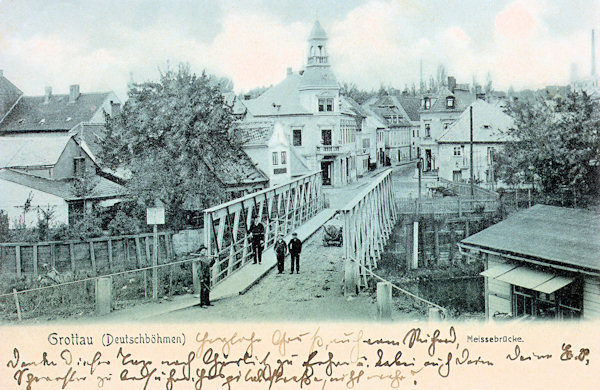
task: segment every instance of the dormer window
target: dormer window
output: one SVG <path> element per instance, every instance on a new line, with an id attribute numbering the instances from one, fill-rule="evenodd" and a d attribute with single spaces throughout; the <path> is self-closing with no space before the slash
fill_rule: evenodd
<path id="1" fill-rule="evenodd" d="M 333 112 L 333 98 L 319 98 L 318 101 L 318 111 L 321 112 Z"/>
<path id="2" fill-rule="evenodd" d="M 451 108 L 449 109 L 455 108 L 455 98 L 452 96 L 448 96 L 446 99 L 446 104 L 447 108 Z"/>
<path id="3" fill-rule="evenodd" d="M 431 99 L 429 97 L 425 97 L 424 100 L 424 109 L 427 110 L 431 108 Z"/>

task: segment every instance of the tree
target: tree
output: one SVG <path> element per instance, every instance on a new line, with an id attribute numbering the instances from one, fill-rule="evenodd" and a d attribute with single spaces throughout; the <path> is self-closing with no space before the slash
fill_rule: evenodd
<path id="1" fill-rule="evenodd" d="M 226 164 L 232 161 L 231 151 L 241 146 L 233 131 L 233 117 L 230 108 L 226 106 L 219 86 L 204 72 L 199 76 L 191 73 L 188 66 L 180 65 L 177 71 L 169 70 L 161 74 L 160 81 L 132 85 L 128 93 L 129 97 L 120 114 L 113 118 L 107 117 L 107 132 L 101 157 L 109 168 L 126 168 L 131 174 L 126 184 L 130 197 L 149 208 L 158 198 L 165 205 L 168 225 L 172 228 L 180 228 L 184 223 L 186 204 L 193 203 L 195 207 L 205 208 L 225 200 L 226 195 L 208 167 Z"/>
<path id="2" fill-rule="evenodd" d="M 535 183 L 551 203 L 560 203 L 583 204 L 592 202 L 598 198 L 600 181 L 598 165 L 600 160 L 599 152 L 600 104 L 598 100 L 592 100 L 585 92 L 569 94 L 566 99 L 559 96 L 553 98 L 545 97 L 537 97 L 533 103 L 521 100 L 509 103 L 508 112 L 515 120 L 515 126 L 508 134 L 509 140 L 500 154 L 497 166 L 499 176 L 509 184 Z M 570 195 L 568 198 L 556 196 L 566 192 Z"/>
<path id="3" fill-rule="evenodd" d="M 368 92 L 364 90 L 360 90 L 354 83 L 349 84 L 345 82 L 341 85 L 340 94 L 351 98 L 359 104 L 362 104 L 370 98 L 376 95 L 374 92 Z M 380 87 L 383 88 L 383 85 Z"/>

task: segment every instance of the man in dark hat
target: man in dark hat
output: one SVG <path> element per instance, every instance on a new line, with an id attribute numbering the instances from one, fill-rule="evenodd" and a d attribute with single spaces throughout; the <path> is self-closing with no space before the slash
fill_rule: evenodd
<path id="1" fill-rule="evenodd" d="M 277 241 L 275 242 L 274 249 L 276 254 L 278 271 L 279 274 L 283 273 L 284 269 L 284 262 L 285 254 L 286 256 L 288 250 L 288 246 L 284 239 L 283 240 L 283 235 L 279 234 L 278 237 Z"/>
<path id="2" fill-rule="evenodd" d="M 292 238 L 289 243 L 289 249 L 291 260 L 291 274 L 293 274 L 295 269 L 298 274 L 299 272 L 299 267 L 300 255 L 302 247 L 302 243 L 300 239 L 298 239 L 296 232 L 292 233 Z"/>
<path id="3" fill-rule="evenodd" d="M 200 307 L 209 306 L 213 306 L 210 302 L 210 296 L 211 274 L 211 267 L 215 264 L 215 260 L 209 261 L 209 258 L 204 257 L 199 260 L 199 270 L 200 292 Z"/>
<path id="4" fill-rule="evenodd" d="M 253 253 L 253 260 L 254 264 L 260 264 L 262 259 L 262 252 L 264 243 L 264 239 L 265 229 L 262 223 L 255 218 L 249 229 L 251 236 L 252 245 Z"/>

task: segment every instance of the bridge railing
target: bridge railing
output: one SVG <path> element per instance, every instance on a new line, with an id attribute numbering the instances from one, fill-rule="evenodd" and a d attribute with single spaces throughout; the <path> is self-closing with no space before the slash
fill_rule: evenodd
<path id="1" fill-rule="evenodd" d="M 252 259 L 252 250 L 249 229 L 254 217 L 265 226 L 265 249 L 273 244 L 278 234 L 286 235 L 315 215 L 323 209 L 322 183 L 321 172 L 316 172 L 293 180 L 287 183 L 253 193 L 208 209 L 204 210 L 204 240 L 207 251 L 207 255 L 216 261 L 212 269 L 211 285 L 217 284 L 239 269 Z"/>
<path id="2" fill-rule="evenodd" d="M 344 218 L 343 238 L 345 255 L 345 290 L 347 294 L 353 294 L 362 287 L 366 287 L 368 275 L 364 270 L 371 270 L 377 267 L 377 263 L 393 228 L 398 213 L 394 199 L 392 177 L 392 168 L 382 173 L 366 188 L 353 199 L 347 206 L 340 210 Z"/>

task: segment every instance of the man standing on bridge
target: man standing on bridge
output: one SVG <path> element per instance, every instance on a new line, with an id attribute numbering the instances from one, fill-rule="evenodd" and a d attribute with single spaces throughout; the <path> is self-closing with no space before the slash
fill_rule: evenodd
<path id="1" fill-rule="evenodd" d="M 294 268 L 299 275 L 299 269 L 300 255 L 302 247 L 302 243 L 300 239 L 298 239 L 296 231 L 294 232 L 290 241 L 289 245 L 289 249 L 291 260 L 291 274 L 294 274 Z"/>
<path id="2" fill-rule="evenodd" d="M 258 219 L 254 219 L 254 220 L 249 229 L 251 235 L 253 252 L 254 264 L 260 264 L 262 259 L 262 253 L 264 241 L 264 235 L 265 229 L 262 223 Z"/>
<path id="3" fill-rule="evenodd" d="M 283 235 L 279 234 L 278 237 L 277 241 L 275 242 L 274 249 L 276 254 L 278 271 L 279 274 L 282 274 L 284 270 L 284 262 L 285 254 L 286 256 L 288 250 L 288 246 L 284 239 L 283 240 Z"/>
<path id="4" fill-rule="evenodd" d="M 200 260 L 199 265 L 200 296 L 200 307 L 209 306 L 213 306 L 210 302 L 210 295 L 211 273 L 211 267 L 215 264 L 215 260 L 210 261 L 205 257 Z"/>

